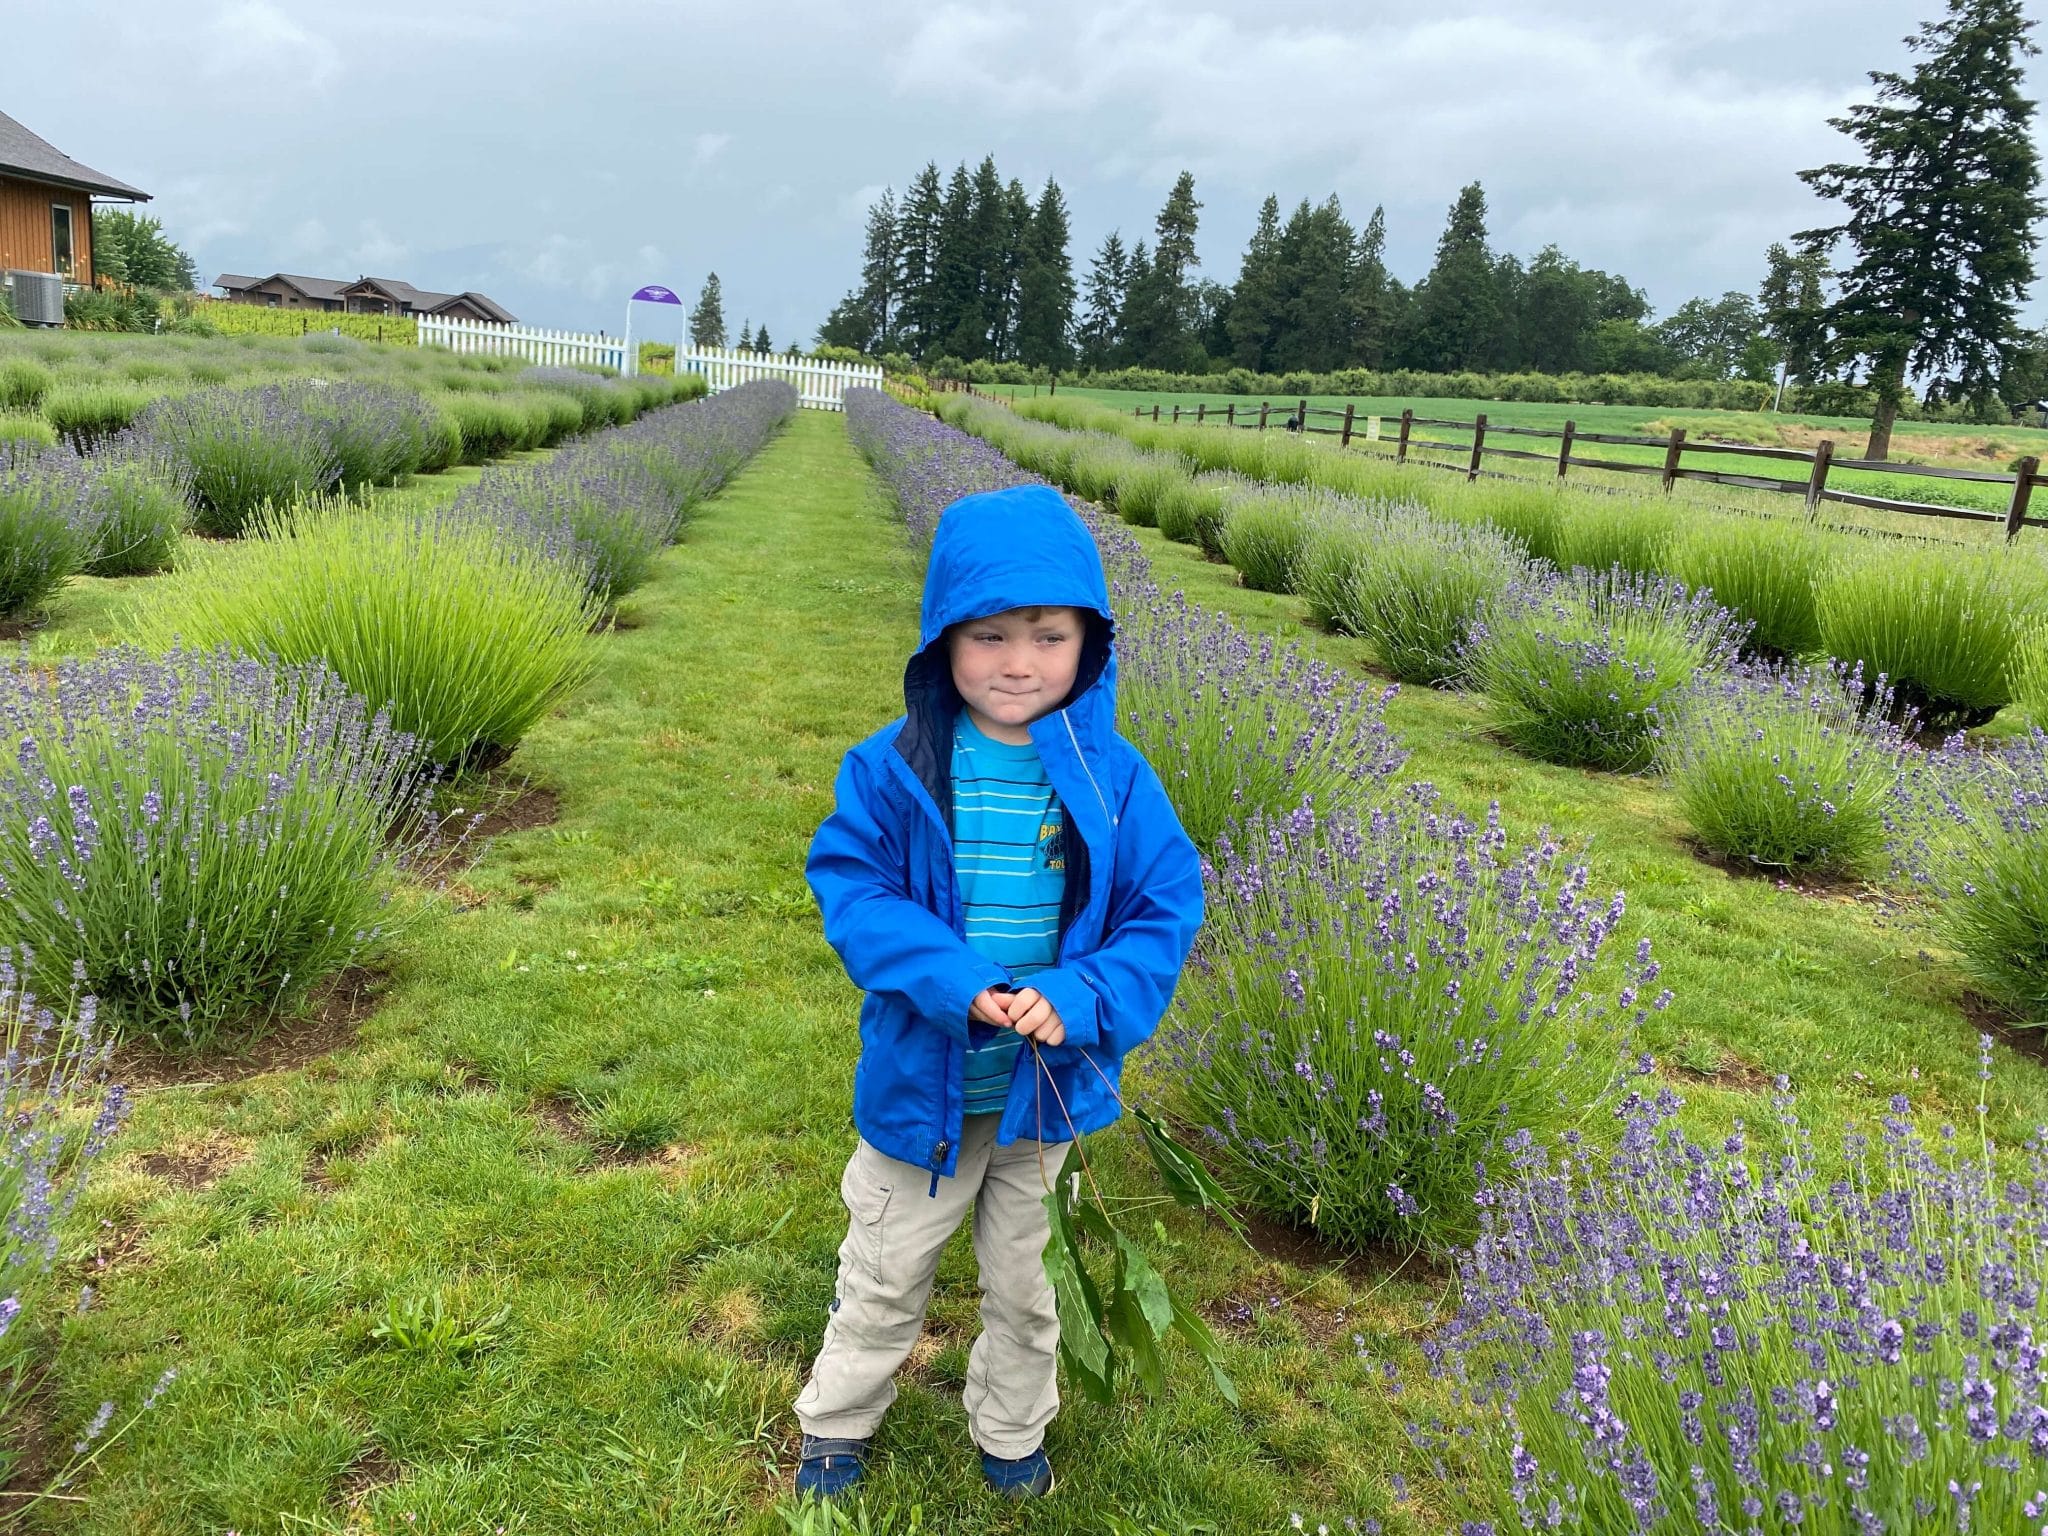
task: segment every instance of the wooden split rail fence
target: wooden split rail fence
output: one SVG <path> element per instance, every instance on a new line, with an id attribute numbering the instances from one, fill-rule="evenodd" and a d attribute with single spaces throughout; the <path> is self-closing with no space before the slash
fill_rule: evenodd
<path id="1" fill-rule="evenodd" d="M 2048 520 L 2029 513 L 2034 487 L 2047 482 L 2038 456 L 2025 457 L 2008 473 L 1838 457 L 1832 440 L 1822 440 L 1812 451 L 1690 440 L 1682 427 L 1662 437 L 1580 431 L 1570 419 L 1559 429 L 1490 424 L 1484 412 L 1470 422 L 1417 416 L 1411 409 L 1399 414 L 1393 456 L 1406 463 L 1415 448 L 1464 455 L 1467 479 L 1477 479 L 1487 456 L 1554 464 L 1561 480 L 1572 467 L 1659 476 L 1666 492 L 1680 479 L 1803 496 L 1809 517 L 1825 502 L 1907 514 L 2003 524 L 2009 542 L 2026 526 L 2048 526 Z M 1256 430 L 1277 428 L 1338 437 L 1343 448 L 1359 441 L 1385 441 L 1382 416 L 1360 414 L 1355 407 L 1311 407 L 1305 399 L 1293 405 L 1262 401 L 1255 411 L 1249 404 L 1133 407 L 1134 417 Z M 1990 484 L 2006 488 L 2005 512 L 1869 495 L 1828 485 L 1834 470 L 1860 470 L 1900 476 Z M 1808 469 L 1804 477 L 1788 478 L 1691 467 L 1684 462 L 1689 454 L 1799 463 Z M 1580 455 L 1575 450 L 1586 444 L 1664 449 L 1661 464 Z M 1498 437 L 1558 440 L 1555 452 L 1495 444 Z M 1470 439 L 1459 443 L 1414 434 L 1416 427 L 1462 433 Z"/>

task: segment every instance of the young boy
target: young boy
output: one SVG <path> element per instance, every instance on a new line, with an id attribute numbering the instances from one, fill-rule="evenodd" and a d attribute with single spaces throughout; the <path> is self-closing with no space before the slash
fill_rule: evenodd
<path id="1" fill-rule="evenodd" d="M 1113 1122 L 1121 1059 L 1157 1027 L 1202 916 L 1200 861 L 1150 767 L 1116 732 L 1111 612 L 1100 557 L 1085 526 L 1050 487 L 1027 486 L 966 497 L 945 510 L 935 534 L 924 588 L 920 647 L 905 671 L 906 714 L 847 753 L 836 784 L 836 807 L 817 832 L 806 868 L 829 939 L 864 998 L 854 1093 L 857 1146 L 840 1183 L 850 1222 L 822 1347 L 794 1408 L 804 1432 L 796 1481 L 799 1494 L 842 1495 L 859 1480 L 875 1432 L 895 1395 L 894 1376 L 919 1335 L 939 1256 L 972 1203 L 983 1328 L 971 1351 L 963 1402 L 989 1484 L 1011 1499 L 1044 1495 L 1054 1483 L 1041 1440 L 1056 1411 L 1057 1316 L 1042 1261 L 1049 1225 L 1042 1198 L 1064 1155 L 1054 1144 Z"/>

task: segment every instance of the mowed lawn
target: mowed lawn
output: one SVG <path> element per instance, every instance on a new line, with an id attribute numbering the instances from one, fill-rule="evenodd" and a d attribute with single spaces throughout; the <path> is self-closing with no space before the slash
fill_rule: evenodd
<path id="1" fill-rule="evenodd" d="M 37 1525 L 77 1533 L 780 1531 L 797 1430 L 787 1407 L 823 1327 L 843 1220 L 836 1183 L 848 1150 L 857 998 L 822 939 L 800 866 L 844 748 L 900 710 L 900 672 L 917 630 L 917 569 L 836 416 L 806 412 L 712 503 L 629 603 L 595 680 L 530 738 L 480 803 L 547 823 L 505 833 L 395 945 L 361 1026 L 312 1031 L 307 1051 L 191 1063 L 177 1081 L 139 1088 L 132 1122 L 94 1175 L 50 1284 L 60 1312 L 89 1283 L 92 1305 L 61 1320 L 32 1412 L 46 1439 L 68 1442 L 104 1397 L 132 1403 L 170 1366 L 181 1378 L 81 1486 L 85 1501 L 42 1507 Z M 1225 1332 L 1243 1407 L 1227 1407 L 1183 1352 L 1163 1407 L 1069 1405 L 1048 1442 L 1063 1485 L 1043 1506 L 999 1508 L 981 1488 L 958 1397 L 978 1299 L 964 1235 L 943 1263 L 931 1320 L 883 1437 L 871 1494 L 876 1531 L 937 1531 L 1253 1531 L 1379 1515 L 1395 1530 L 1434 1530 L 1426 1483 L 1395 1500 L 1395 1472 L 1414 1468 L 1399 1426 L 1414 1402 L 1382 1388 L 1381 1360 L 1415 1364 L 1414 1341 L 1446 1303 L 1447 1277 L 1422 1263 L 1341 1266 L 1275 1233 L 1257 1253 L 1175 1210 L 1134 1207 L 1128 1223 Z M 131 583 L 60 608 L 47 650 L 117 631 L 120 605 L 147 595 Z M 1101 1135 L 1094 1161 L 1112 1192 L 1153 1194 L 1125 1131 Z"/>

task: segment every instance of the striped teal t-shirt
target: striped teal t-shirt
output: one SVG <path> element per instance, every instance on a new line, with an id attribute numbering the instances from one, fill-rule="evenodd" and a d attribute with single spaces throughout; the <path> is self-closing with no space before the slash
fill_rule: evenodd
<path id="1" fill-rule="evenodd" d="M 963 709 L 955 721 L 952 757 L 955 865 L 965 909 L 965 939 L 976 952 L 1006 967 L 1015 983 L 1057 962 L 1059 916 L 1065 881 L 1065 816 L 1034 745 L 997 742 L 977 729 Z M 1023 1040 L 1006 1029 L 966 1054 L 966 1114 L 1001 1111 Z"/>

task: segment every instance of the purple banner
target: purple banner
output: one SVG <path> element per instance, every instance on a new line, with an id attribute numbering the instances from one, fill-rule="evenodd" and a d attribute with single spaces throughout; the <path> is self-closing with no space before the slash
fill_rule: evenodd
<path id="1" fill-rule="evenodd" d="M 659 285 L 647 285 L 632 295 L 629 302 L 640 301 L 681 305 L 683 301 L 674 291 Z"/>

